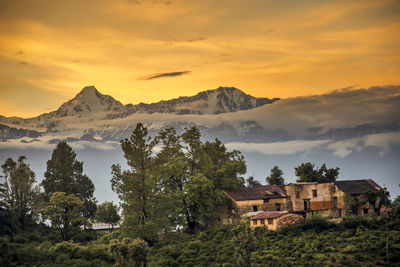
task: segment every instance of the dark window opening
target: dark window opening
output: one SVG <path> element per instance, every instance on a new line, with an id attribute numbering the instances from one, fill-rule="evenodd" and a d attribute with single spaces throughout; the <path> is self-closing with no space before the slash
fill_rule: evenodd
<path id="1" fill-rule="evenodd" d="M 376 208 L 375 209 L 375 214 L 378 216 L 380 216 L 380 210 Z"/>
<path id="2" fill-rule="evenodd" d="M 312 190 L 312 195 L 313 197 L 317 197 L 317 190 Z"/>
<path id="3" fill-rule="evenodd" d="M 258 211 L 258 207 L 257 206 L 253 206 L 253 210 L 254 212 Z"/>
<path id="4" fill-rule="evenodd" d="M 261 225 L 264 225 L 265 224 L 265 220 L 263 219 L 260 220 Z"/>
<path id="5" fill-rule="evenodd" d="M 369 210 L 366 208 L 364 208 L 363 211 L 364 215 L 368 215 L 369 214 Z"/>
<path id="6" fill-rule="evenodd" d="M 296 198 L 300 198 L 300 191 L 296 191 L 295 194 L 296 194 Z"/>
<path id="7" fill-rule="evenodd" d="M 342 210 L 340 209 L 338 209 L 338 217 L 342 217 Z"/>
<path id="8" fill-rule="evenodd" d="M 269 201 L 268 197 L 267 199 L 266 197 L 264 200 L 264 203 L 268 203 Z"/>
<path id="9" fill-rule="evenodd" d="M 304 199 L 304 210 L 310 210 L 310 199 Z"/>
<path id="10" fill-rule="evenodd" d="M 258 223 L 256 219 L 254 220 L 253 221 L 253 225 L 257 225 Z"/>
<path id="11" fill-rule="evenodd" d="M 337 197 L 333 197 L 333 202 L 334 208 L 337 208 Z"/>
<path id="12" fill-rule="evenodd" d="M 275 205 L 276 211 L 280 211 L 281 209 L 281 204 L 280 203 L 276 203 Z"/>
<path id="13" fill-rule="evenodd" d="M 352 211 L 353 216 L 354 215 L 358 215 L 358 209 L 357 208 L 353 208 Z"/>
<path id="14" fill-rule="evenodd" d="M 271 217 L 269 220 L 268 218 L 268 223 L 269 225 L 273 224 L 273 219 Z"/>

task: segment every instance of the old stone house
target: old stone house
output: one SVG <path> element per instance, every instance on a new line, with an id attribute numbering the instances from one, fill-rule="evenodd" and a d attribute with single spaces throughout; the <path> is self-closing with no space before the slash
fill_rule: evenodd
<path id="1" fill-rule="evenodd" d="M 224 215 L 231 218 L 247 216 L 252 219 L 256 216 L 268 216 L 252 213 L 259 211 L 269 212 L 276 211 L 284 211 L 295 212 L 302 215 L 305 219 L 317 214 L 323 216 L 341 217 L 347 215 L 356 215 L 379 214 L 380 210 L 377 204 L 373 205 L 369 203 L 358 204 L 361 195 L 365 192 L 370 191 L 377 192 L 383 188 L 370 179 L 364 180 L 349 180 L 326 183 L 307 182 L 299 183 L 293 183 L 283 186 L 272 185 L 268 186 L 242 187 L 243 188 L 224 190 L 230 199 L 229 212 Z"/>
<path id="2" fill-rule="evenodd" d="M 233 206 L 232 214 L 237 214 L 242 215 L 250 212 L 263 211 L 281 211 L 290 210 L 291 204 L 284 188 L 276 185 L 269 186 L 265 186 L 243 187 L 235 189 L 229 189 L 225 190 L 226 193 L 233 202 L 232 208 Z"/>

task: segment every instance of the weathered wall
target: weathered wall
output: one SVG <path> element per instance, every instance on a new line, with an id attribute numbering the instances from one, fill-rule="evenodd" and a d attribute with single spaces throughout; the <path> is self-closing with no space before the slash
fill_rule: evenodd
<path id="1" fill-rule="evenodd" d="M 324 183 L 320 184 L 291 184 L 284 187 L 290 197 L 291 202 L 292 200 L 293 210 L 296 211 L 304 211 L 304 199 L 310 199 L 310 210 L 329 209 L 333 209 L 333 203 L 332 192 L 335 186 L 331 183 Z M 317 190 L 317 195 L 315 198 L 313 195 L 313 190 Z M 298 195 L 295 193 L 298 192 Z"/>
<path id="2" fill-rule="evenodd" d="M 258 200 L 254 200 L 236 201 L 233 200 L 236 206 L 237 213 L 241 216 L 242 215 L 253 211 L 253 207 L 256 206 L 258 211 L 276 211 L 276 204 L 281 204 L 281 211 L 290 210 L 291 208 L 291 203 L 289 203 L 288 199 L 284 197 L 282 198 L 275 198 L 271 199 L 266 203 L 265 204 L 263 199 Z"/>
<path id="3" fill-rule="evenodd" d="M 294 224 L 299 222 L 303 220 L 304 219 L 302 215 L 298 214 L 289 213 L 277 218 L 272 218 L 273 222 L 272 224 L 268 224 L 268 219 L 264 219 L 265 224 L 261 224 L 261 219 L 257 219 L 257 223 L 255 226 L 254 221 L 255 220 L 250 220 L 250 226 L 254 228 L 255 227 L 265 227 L 269 229 L 270 230 L 275 230 L 285 225 Z"/>

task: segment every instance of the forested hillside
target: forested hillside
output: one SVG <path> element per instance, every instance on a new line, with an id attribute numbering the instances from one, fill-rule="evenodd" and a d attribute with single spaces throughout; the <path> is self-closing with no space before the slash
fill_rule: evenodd
<path id="1" fill-rule="evenodd" d="M 386 206 L 392 206 L 388 213 L 381 216 L 357 217 L 346 217 L 338 224 L 319 217 L 313 217 L 299 224 L 284 227 L 277 231 L 270 231 L 262 227 L 251 229 L 247 219 L 232 216 L 233 223 L 222 226 L 220 216 L 229 201 L 223 189 L 244 187 L 246 181 L 242 175 L 246 173 L 246 164 L 240 151 L 229 151 L 219 140 L 203 142 L 199 130 L 193 127 L 178 135 L 174 128 L 163 129 L 156 137 L 150 137 L 145 126 L 138 124 L 130 137 L 120 142 L 128 167 L 125 171 L 119 163 L 112 166 L 110 185 L 120 198 L 119 206 L 110 202 L 98 203 L 93 195 L 95 188 L 90 178 L 84 174 L 83 163 L 76 159 L 76 154 L 66 142 L 58 143 L 47 163 L 47 169 L 40 184 L 36 184 L 36 177 L 23 155 L 15 161 L 10 157 L 2 165 L 2 174 L 0 186 L 0 266 L 259 266 L 351 266 L 400 265 L 400 196 L 390 201 L 384 189 L 384 196 L 379 196 Z M 334 181 L 339 173 L 339 168 L 328 169 L 325 164 L 315 170 L 313 164 L 306 162 L 295 169 L 300 180 Z M 284 184 L 283 173 L 276 165 L 266 179 L 268 183 Z M 112 228 L 119 226 L 110 233 L 103 233 L 92 229 L 92 224 L 97 222 L 106 223 Z M 248 186 L 257 185 L 250 176 L 247 180 Z M 374 204 L 377 196 L 370 195 Z"/>
<path id="2" fill-rule="evenodd" d="M 194 235 L 175 232 L 163 236 L 148 249 L 143 249 L 147 254 L 147 266 L 246 266 L 246 262 L 253 266 L 374 266 L 378 265 L 385 266 L 389 259 L 390 266 L 400 266 L 400 218 L 398 212 L 397 217 L 383 218 L 379 221 L 362 218 L 348 218 L 345 222 L 338 224 L 331 223 L 319 218 L 310 219 L 296 226 L 283 228 L 278 231 L 270 231 L 260 228 L 253 230 L 246 229 L 245 225 L 235 224 L 223 226 L 218 225 Z M 68 242 L 57 239 L 51 231 L 37 227 L 13 236 L 3 236 L 0 240 L 1 266 L 135 266 L 133 261 L 118 265 L 115 255 L 111 253 L 113 239 L 123 239 L 123 235 L 117 231 L 111 234 L 96 234 L 89 232 Z M 139 253 L 130 254 L 126 252 L 126 257 L 141 258 Z M 144 266 L 140 262 L 138 266 Z"/>

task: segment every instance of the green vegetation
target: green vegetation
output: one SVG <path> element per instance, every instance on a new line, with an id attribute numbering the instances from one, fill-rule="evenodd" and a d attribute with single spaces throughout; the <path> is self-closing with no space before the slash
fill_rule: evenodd
<path id="1" fill-rule="evenodd" d="M 118 206 L 113 204 L 113 202 L 109 202 L 107 201 L 97 206 L 96 219 L 96 221 L 106 223 L 108 224 L 113 228 L 117 225 L 121 218 L 118 212 Z"/>
<path id="2" fill-rule="evenodd" d="M 283 172 L 279 167 L 275 165 L 271 170 L 270 176 L 266 177 L 266 181 L 268 185 L 284 185 L 285 183 L 283 176 Z"/>
<path id="3" fill-rule="evenodd" d="M 143 266 L 144 261 L 149 266 L 367 266 L 386 265 L 386 241 L 388 237 L 388 251 L 390 266 L 400 266 L 400 217 L 384 218 L 379 221 L 363 218 L 349 217 L 342 223 L 338 224 L 332 223 L 320 218 L 309 219 L 300 224 L 283 228 L 277 231 L 269 231 L 262 227 L 252 230 L 245 224 L 216 225 L 194 235 L 178 232 L 171 232 L 167 233 L 149 247 L 145 242 L 138 239 L 127 238 L 120 232 L 116 231 L 110 234 L 92 235 L 95 240 L 76 242 L 57 239 L 58 235 L 44 228 L 21 232 L 11 236 L 5 236 L 0 239 L 0 266 Z"/>
<path id="4" fill-rule="evenodd" d="M 223 188 L 244 186 L 245 180 L 242 176 L 246 171 L 246 166 L 242 155 L 237 151 L 228 151 L 220 141 L 202 142 L 199 130 L 195 128 L 186 129 L 180 136 L 173 128 L 164 129 L 154 138 L 149 137 L 146 128 L 142 124 L 138 124 L 131 137 L 121 141 L 121 147 L 127 160 L 128 170 L 122 170 L 120 165 L 112 165 L 112 187 L 120 198 L 123 218 L 121 227 L 110 233 L 96 232 L 89 227 L 94 220 L 115 226 L 120 219 L 117 206 L 110 201 L 97 205 L 93 195 L 94 187 L 89 177 L 83 174 L 83 163 L 76 160 L 76 153 L 64 141 L 58 144 L 47 164 L 47 170 L 41 187 L 35 185 L 35 175 L 21 157 L 16 161 L 9 159 L 4 163 L 0 186 L 0 266 L 205 266 L 370 266 L 381 265 L 400 266 L 400 200 L 398 196 L 392 203 L 393 215 L 377 218 L 346 217 L 342 223 L 337 224 L 318 217 L 306 220 L 300 224 L 284 227 L 277 231 L 269 231 L 262 227 L 251 229 L 248 222 L 244 221 L 221 226 L 217 216 L 227 201 Z M 334 180 L 338 173 L 338 169 L 327 169 L 325 165 L 315 171 L 312 163 L 297 167 L 302 177 L 320 177 L 317 179 Z M 380 192 L 366 192 L 355 202 L 347 205 L 359 205 L 363 203 L 389 204 L 388 193 L 384 189 Z M 276 165 L 271 171 L 268 184 L 284 184 L 281 170 Z M 248 178 L 247 183 L 252 186 L 257 185 L 256 180 Z M 157 145 L 157 153 L 153 149 Z"/>
<path id="5" fill-rule="evenodd" d="M 308 163 L 303 163 L 299 166 L 295 168 L 295 175 L 298 177 L 297 182 L 316 182 L 321 183 L 332 182 L 336 181 L 337 177 L 338 177 L 340 168 L 332 168 L 328 169 L 324 163 L 320 168 L 316 168 L 314 164 L 307 162 Z"/>

